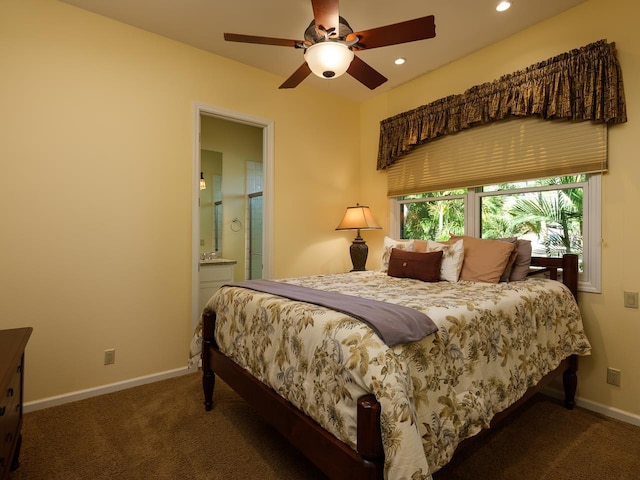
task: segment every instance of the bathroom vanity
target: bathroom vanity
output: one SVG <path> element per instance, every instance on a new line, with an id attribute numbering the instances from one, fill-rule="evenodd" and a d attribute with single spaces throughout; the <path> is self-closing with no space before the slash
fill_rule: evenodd
<path id="1" fill-rule="evenodd" d="M 223 285 L 234 281 L 234 268 L 237 262 L 234 260 L 230 260 L 222 258 L 214 258 L 200 261 L 199 281 L 200 285 L 199 300 L 199 312 L 201 312 L 212 295 Z"/>

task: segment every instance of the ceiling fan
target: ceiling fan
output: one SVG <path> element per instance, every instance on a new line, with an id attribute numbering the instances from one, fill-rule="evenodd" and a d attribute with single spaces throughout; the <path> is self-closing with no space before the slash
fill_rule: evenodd
<path id="1" fill-rule="evenodd" d="M 292 47 L 304 50 L 305 63 L 296 70 L 279 88 L 295 88 L 311 73 L 323 78 L 334 78 L 347 73 L 372 90 L 388 80 L 384 76 L 354 54 L 357 51 L 416 41 L 435 37 L 435 24 L 433 15 L 362 31 L 354 32 L 346 20 L 339 15 L 339 0 L 311 0 L 314 17 L 304 34 L 304 41 L 228 33 L 223 34 L 226 41 Z"/>

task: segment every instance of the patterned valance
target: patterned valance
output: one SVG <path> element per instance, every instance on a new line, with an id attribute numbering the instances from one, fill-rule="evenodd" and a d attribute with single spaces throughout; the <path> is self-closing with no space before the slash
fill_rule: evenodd
<path id="1" fill-rule="evenodd" d="M 495 81 L 472 87 L 463 94 L 450 96 L 401 114 L 382 120 L 381 125 L 377 169 L 384 170 L 413 148 L 442 136 L 458 132 L 467 128 L 513 117 L 536 116 L 545 119 L 567 119 L 579 121 L 588 120 L 613 124 L 627 121 L 621 70 L 615 54 L 615 44 L 601 40 L 531 66 L 524 70 L 506 75 Z"/>

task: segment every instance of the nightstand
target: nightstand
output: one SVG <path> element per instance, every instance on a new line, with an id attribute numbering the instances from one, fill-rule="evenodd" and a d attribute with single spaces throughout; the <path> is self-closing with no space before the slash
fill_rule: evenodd
<path id="1" fill-rule="evenodd" d="M 6 479 L 11 471 L 19 467 L 19 456 L 22 437 L 21 436 L 23 396 L 24 350 L 33 329 L 29 327 L 5 330 L 0 330 L 0 479 Z"/>

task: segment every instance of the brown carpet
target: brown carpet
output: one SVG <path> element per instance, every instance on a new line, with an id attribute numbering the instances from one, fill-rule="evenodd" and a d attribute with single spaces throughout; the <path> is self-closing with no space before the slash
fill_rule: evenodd
<path id="1" fill-rule="evenodd" d="M 26 414 L 23 427 L 23 443 L 20 468 L 9 476 L 9 480 L 164 479 L 214 480 L 255 479 L 274 480 L 297 479 L 322 480 L 324 476 L 257 416 L 238 396 L 218 379 L 214 395 L 214 410 L 204 412 L 199 374 L 192 374 L 127 390 Z M 640 480 L 640 428 L 599 416 L 579 408 L 570 413 L 549 397 L 538 396 L 504 425 L 460 453 L 449 466 L 435 476 L 435 480 L 588 480 Z"/>

